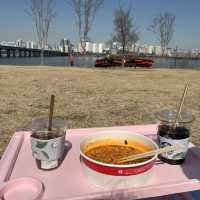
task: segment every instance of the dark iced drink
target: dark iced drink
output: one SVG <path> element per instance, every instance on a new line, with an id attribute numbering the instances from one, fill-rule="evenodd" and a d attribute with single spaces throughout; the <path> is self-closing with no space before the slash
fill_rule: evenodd
<path id="1" fill-rule="evenodd" d="M 167 153 L 163 153 L 158 156 L 161 160 L 170 164 L 180 164 L 184 163 L 186 156 L 188 148 L 189 141 L 190 135 L 190 125 L 194 118 L 191 113 L 181 113 L 178 119 L 176 124 L 174 124 L 176 115 L 176 111 L 170 110 L 162 110 L 162 111 L 156 114 L 158 121 L 159 119 L 158 133 L 157 131 L 158 137 L 158 139 L 159 147 L 162 148 L 166 146 L 179 145 L 177 146 L 181 147 L 173 151 Z"/>
<path id="2" fill-rule="evenodd" d="M 35 158 L 38 168 L 44 170 L 51 170 L 57 168 L 58 168 L 61 163 L 64 151 L 65 143 L 65 136 L 66 132 L 65 121 L 63 118 L 58 117 L 54 117 L 52 122 L 53 126 L 51 131 L 48 131 L 48 119 L 46 118 L 37 118 L 33 120 L 32 127 L 32 133 L 30 139 L 33 157 Z"/>

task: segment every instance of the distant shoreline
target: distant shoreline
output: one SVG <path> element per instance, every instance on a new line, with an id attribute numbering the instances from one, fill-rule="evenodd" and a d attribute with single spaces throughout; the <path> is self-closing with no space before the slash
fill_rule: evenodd
<path id="1" fill-rule="evenodd" d="M 15 69 L 34 70 L 64 70 L 90 70 L 109 71 L 134 71 L 145 71 L 149 72 L 154 71 L 175 71 L 179 72 L 188 71 L 200 71 L 200 68 L 163 68 L 153 67 L 148 69 L 148 68 L 137 67 L 136 69 L 133 67 L 123 67 L 125 68 L 119 67 L 108 67 L 102 68 L 90 67 L 84 66 L 86 67 L 72 66 L 59 66 L 41 65 L 3 65 L 0 64 L 0 70 L 4 70 L 11 68 Z"/>
<path id="2" fill-rule="evenodd" d="M 200 69 L 200 59 L 186 59 L 176 58 L 178 59 L 167 57 L 168 58 L 158 57 L 154 57 L 152 58 L 154 61 L 153 68 L 177 68 Z M 21 65 L 29 67 L 30 66 L 40 65 L 41 58 L 39 57 L 28 57 L 24 58 L 20 57 L 22 58 L 0 58 L 0 66 L 3 65 Z M 66 57 L 45 57 L 44 60 L 45 65 L 55 67 L 61 66 L 62 67 L 66 67 L 70 66 L 70 60 Z M 74 65 L 81 68 L 83 67 L 86 68 L 93 68 L 97 57 L 92 56 L 88 56 L 82 57 L 84 56 L 79 56 L 74 58 Z"/>
<path id="3" fill-rule="evenodd" d="M 194 57 L 178 56 L 167 56 L 151 55 L 136 55 L 135 57 L 155 58 L 166 59 L 177 59 L 194 60 L 200 60 L 200 57 Z M 72 55 L 76 58 L 81 57 L 95 57 L 95 58 L 100 57 L 104 57 L 107 55 L 103 54 L 98 55 L 96 54 L 88 54 L 84 55 L 80 54 L 76 54 Z M 14 56 L 16 57 L 10 56 L 11 57 L 4 56 L 6 57 L 2 56 L 1 55 L 0 59 L 16 59 L 20 58 L 18 59 L 28 58 L 26 59 L 31 58 L 40 58 L 40 56 L 25 57 L 27 56 L 22 57 Z M 46 56 L 43 58 L 50 58 L 69 57 L 69 55 L 66 55 L 62 56 Z M 129 54 L 133 56 L 135 55 L 133 54 Z M 115 56 L 114 54 L 113 56 Z"/>

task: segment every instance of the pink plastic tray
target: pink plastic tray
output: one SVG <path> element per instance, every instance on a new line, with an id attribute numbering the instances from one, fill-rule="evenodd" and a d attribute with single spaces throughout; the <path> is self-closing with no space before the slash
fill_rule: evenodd
<path id="1" fill-rule="evenodd" d="M 161 162 L 157 163 L 153 170 L 151 178 L 141 186 L 122 185 L 119 187 L 108 188 L 106 184 L 105 187 L 101 187 L 97 186 L 85 176 L 79 157 L 79 146 L 80 142 L 84 136 L 104 130 L 128 130 L 147 135 L 150 137 L 155 137 L 157 126 L 155 125 L 146 125 L 142 126 L 128 126 L 104 128 L 82 129 L 75 129 L 69 130 L 65 138 L 72 143 L 72 147 L 69 151 L 62 164 L 58 169 L 51 171 L 42 171 L 37 169 L 36 165 L 31 153 L 30 142 L 29 143 L 30 132 L 18 132 L 14 134 L 0 162 L 0 185 L 4 184 L 4 182 L 17 178 L 26 177 L 32 177 L 40 180 L 44 185 L 44 192 L 42 200 L 65 200 L 106 199 L 112 199 L 121 196 L 127 199 L 133 197 L 138 199 L 142 198 L 153 197 L 186 192 L 200 189 L 200 151 L 198 148 L 191 144 L 186 161 L 183 165 L 179 166 L 168 165 Z"/>

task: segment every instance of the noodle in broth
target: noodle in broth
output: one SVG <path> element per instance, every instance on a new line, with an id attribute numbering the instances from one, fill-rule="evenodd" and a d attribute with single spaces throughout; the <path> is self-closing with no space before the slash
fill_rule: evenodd
<path id="1" fill-rule="evenodd" d="M 128 156 L 130 156 L 142 153 L 145 152 L 131 146 L 123 145 L 103 145 L 101 146 L 97 146 L 85 151 L 85 155 L 92 159 L 103 163 L 112 164 L 123 164 L 118 162 L 119 159 Z M 134 161 L 126 162 L 123 163 L 124 164 L 134 164 L 146 161 L 152 158 L 153 157 L 149 157 L 147 158 L 139 159 Z"/>

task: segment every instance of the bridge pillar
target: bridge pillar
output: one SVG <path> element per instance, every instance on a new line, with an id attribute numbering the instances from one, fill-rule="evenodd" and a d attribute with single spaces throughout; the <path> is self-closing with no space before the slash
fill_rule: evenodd
<path id="1" fill-rule="evenodd" d="M 22 54 L 20 48 L 18 51 L 18 56 L 21 57 L 22 57 Z"/>
<path id="2" fill-rule="evenodd" d="M 10 49 L 7 49 L 7 57 L 10 57 Z"/>
<path id="3" fill-rule="evenodd" d="M 38 51 L 33 51 L 33 57 L 38 57 Z"/>
<path id="4" fill-rule="evenodd" d="M 25 53 L 23 49 L 21 52 L 21 57 L 25 57 L 24 56 Z"/>
<path id="5" fill-rule="evenodd" d="M 16 57 L 19 57 L 19 52 L 17 48 L 15 51 Z"/>
<path id="6" fill-rule="evenodd" d="M 16 50 L 14 48 L 13 51 L 11 52 L 13 52 L 12 56 L 15 57 L 16 57 Z"/>

